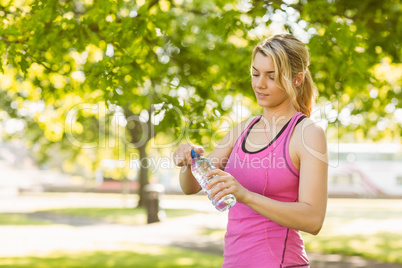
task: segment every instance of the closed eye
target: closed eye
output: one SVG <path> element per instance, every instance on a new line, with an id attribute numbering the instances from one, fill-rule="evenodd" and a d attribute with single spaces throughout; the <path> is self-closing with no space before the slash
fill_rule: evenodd
<path id="1" fill-rule="evenodd" d="M 252 76 L 257 77 L 261 75 L 258 74 L 252 74 Z M 269 77 L 269 79 L 274 81 L 275 80 L 274 77 Z"/>

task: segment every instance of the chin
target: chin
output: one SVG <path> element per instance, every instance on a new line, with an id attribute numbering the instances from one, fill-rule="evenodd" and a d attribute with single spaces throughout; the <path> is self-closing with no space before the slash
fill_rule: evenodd
<path id="1" fill-rule="evenodd" d="M 276 105 L 271 102 L 267 101 L 257 100 L 258 105 L 265 108 L 272 108 L 276 106 Z"/>

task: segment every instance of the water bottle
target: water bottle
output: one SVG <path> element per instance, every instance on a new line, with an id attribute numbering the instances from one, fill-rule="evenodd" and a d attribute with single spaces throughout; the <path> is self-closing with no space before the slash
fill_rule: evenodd
<path id="1" fill-rule="evenodd" d="M 214 175 L 209 178 L 205 175 L 209 172 L 208 171 L 216 169 L 212 162 L 204 157 L 200 157 L 200 155 L 193 150 L 191 152 L 192 162 L 191 169 L 194 176 L 204 191 L 208 196 L 217 210 L 222 212 L 234 206 L 236 202 L 236 197 L 231 194 L 226 195 L 219 200 L 212 199 L 209 195 L 212 190 L 207 190 L 208 180 L 219 175 Z"/>

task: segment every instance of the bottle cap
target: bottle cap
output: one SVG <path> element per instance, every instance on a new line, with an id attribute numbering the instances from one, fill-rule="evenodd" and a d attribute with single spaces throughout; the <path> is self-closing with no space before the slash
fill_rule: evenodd
<path id="1" fill-rule="evenodd" d="M 192 159 L 199 158 L 200 155 L 194 151 L 194 149 L 191 150 L 191 155 Z"/>

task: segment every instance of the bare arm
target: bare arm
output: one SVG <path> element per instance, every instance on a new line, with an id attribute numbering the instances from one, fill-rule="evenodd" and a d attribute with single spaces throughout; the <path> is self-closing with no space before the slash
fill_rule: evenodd
<path id="1" fill-rule="evenodd" d="M 180 167 L 181 167 L 179 176 L 180 186 L 183 192 L 188 195 L 198 193 L 201 189 L 201 187 L 196 180 L 191 171 L 191 165 L 192 161 L 191 154 L 191 150 L 194 149 L 196 153 L 203 154 L 204 152 L 204 148 L 188 143 L 187 144 L 183 144 L 178 147 L 173 156 L 175 164 Z"/>
<path id="2" fill-rule="evenodd" d="M 192 158 L 191 157 L 191 150 L 194 149 L 198 153 L 204 153 L 204 149 L 202 147 L 193 145 L 188 143 L 180 145 L 174 154 L 174 161 L 177 166 L 181 167 L 179 180 L 181 188 L 185 194 L 193 194 L 198 193 L 202 189 L 192 174 L 191 169 Z M 224 170 L 225 166 L 230 155 L 235 142 L 237 139 L 246 123 L 248 123 L 250 119 L 249 119 L 242 122 L 231 129 L 224 137 L 216 147 L 207 157 L 214 165 L 218 170 Z"/>
<path id="3" fill-rule="evenodd" d="M 217 193 L 216 200 L 227 194 L 231 193 L 235 195 L 238 201 L 247 205 L 260 214 L 274 221 L 283 226 L 307 232 L 315 235 L 320 231 L 325 217 L 327 200 L 327 171 L 328 161 L 326 141 L 324 131 L 319 127 L 315 125 L 308 119 L 306 124 L 297 128 L 298 133 L 294 133 L 296 138 L 301 136 L 294 144 L 299 159 L 300 167 L 300 173 L 299 196 L 298 202 L 280 202 L 250 191 L 241 186 L 230 174 L 223 172 L 211 172 L 219 175 L 219 177 L 211 181 L 209 188 L 213 188 L 211 195 L 212 198 Z M 215 185 L 219 182 L 224 182 L 223 184 Z M 220 190 L 224 190 L 221 193 L 217 194 Z"/>
<path id="4" fill-rule="evenodd" d="M 191 150 L 194 149 L 198 153 L 204 153 L 204 148 L 200 147 L 189 144 L 183 144 L 185 145 L 180 145 L 177 151 L 177 155 L 184 155 L 185 157 L 183 161 L 179 163 L 182 166 L 180 172 L 180 185 L 182 189 L 185 194 L 193 194 L 197 193 L 202 189 L 196 180 L 191 171 L 191 165 L 192 161 L 191 156 Z M 229 131 L 221 141 L 219 144 L 207 157 L 217 168 L 223 170 L 226 164 L 226 162 L 231 152 L 232 148 L 230 139 L 233 134 L 233 131 Z"/>
<path id="5" fill-rule="evenodd" d="M 201 187 L 196 180 L 191 171 L 191 167 L 189 166 L 185 166 L 181 168 L 179 180 L 180 180 L 180 186 L 183 192 L 187 195 L 198 193 L 202 188 Z"/>

